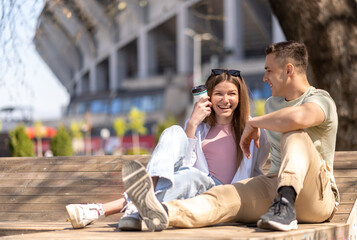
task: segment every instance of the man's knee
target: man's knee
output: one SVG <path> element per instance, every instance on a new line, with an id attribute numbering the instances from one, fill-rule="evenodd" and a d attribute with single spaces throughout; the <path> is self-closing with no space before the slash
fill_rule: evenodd
<path id="1" fill-rule="evenodd" d="M 285 132 L 287 133 L 282 133 L 281 140 L 280 139 L 281 149 L 282 149 L 288 144 L 292 143 L 296 144 L 297 142 L 306 143 L 311 140 L 307 132 L 303 130 L 293 130 L 295 131 Z"/>

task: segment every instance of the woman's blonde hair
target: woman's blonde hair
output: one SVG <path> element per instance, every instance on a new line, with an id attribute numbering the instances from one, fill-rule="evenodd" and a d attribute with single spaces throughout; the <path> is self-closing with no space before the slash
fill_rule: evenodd
<path id="1" fill-rule="evenodd" d="M 243 158 L 243 153 L 239 145 L 241 136 L 243 132 L 245 125 L 249 118 L 250 111 L 249 106 L 249 96 L 247 87 L 243 77 L 241 76 L 238 70 L 238 76 L 229 74 L 230 70 L 225 70 L 220 74 L 214 74 L 214 71 L 212 69 L 212 74 L 208 78 L 205 84 L 207 88 L 207 93 L 212 99 L 212 93 L 216 85 L 222 82 L 227 81 L 233 83 L 237 87 L 238 91 L 238 98 L 239 100 L 237 108 L 234 111 L 231 126 L 232 124 L 232 130 L 234 137 L 236 146 L 237 154 L 237 169 L 238 169 Z M 216 122 L 216 118 L 214 110 L 212 108 L 212 113 L 205 120 L 211 127 L 215 126 Z"/>

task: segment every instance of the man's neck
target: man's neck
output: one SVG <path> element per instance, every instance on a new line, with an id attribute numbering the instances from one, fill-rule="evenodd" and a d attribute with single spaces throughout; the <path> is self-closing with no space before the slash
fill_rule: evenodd
<path id="1" fill-rule="evenodd" d="M 303 78 L 293 79 L 291 82 L 293 83 L 290 88 L 290 91 L 287 91 L 287 93 L 285 97 L 286 101 L 290 101 L 294 100 L 298 98 L 306 92 L 310 86 L 309 82 L 308 82 L 306 77 L 301 77 Z"/>

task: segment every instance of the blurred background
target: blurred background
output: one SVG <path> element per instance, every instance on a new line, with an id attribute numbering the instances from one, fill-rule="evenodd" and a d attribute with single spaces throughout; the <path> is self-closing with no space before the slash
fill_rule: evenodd
<path id="1" fill-rule="evenodd" d="M 203 84 L 213 68 L 239 69 L 248 84 L 251 96 L 251 115 L 262 115 L 264 111 L 264 102 L 271 94 L 269 86 L 263 82 L 265 56 L 264 49 L 271 43 L 286 40 L 284 34 L 267 0 L 79 0 L 9 0 L 0 2 L 1 28 L 0 110 L 2 147 L 1 156 L 10 156 L 12 152 L 6 148 L 19 124 L 33 143 L 34 153 L 39 156 L 52 156 L 51 141 L 61 126 L 68 132 L 73 150 L 70 154 L 76 155 L 93 154 L 127 154 L 150 153 L 163 129 L 173 124 L 183 125 L 192 108 L 191 88 L 195 85 Z"/>

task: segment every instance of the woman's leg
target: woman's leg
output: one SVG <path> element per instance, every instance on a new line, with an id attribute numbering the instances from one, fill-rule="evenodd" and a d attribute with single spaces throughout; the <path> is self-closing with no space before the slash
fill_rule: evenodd
<path id="1" fill-rule="evenodd" d="M 183 129 L 179 126 L 175 125 L 164 130 L 160 137 L 159 141 L 153 152 L 150 160 L 146 168 L 149 175 L 153 178 L 154 182 L 154 187 L 156 184 L 156 190 L 161 191 L 166 190 L 170 188 L 174 185 L 174 176 L 175 172 L 182 166 L 182 162 L 186 155 L 188 146 L 188 140 L 186 135 Z M 156 178 L 157 176 L 157 183 L 155 184 Z"/>
<path id="2" fill-rule="evenodd" d="M 160 202 L 165 202 L 178 199 L 185 199 L 193 197 L 201 194 L 208 190 L 216 185 L 214 180 L 209 176 L 203 173 L 199 170 L 193 167 L 182 167 L 177 171 L 175 172 L 174 177 L 174 186 L 168 190 L 156 192 L 156 196 Z"/>
<path id="3" fill-rule="evenodd" d="M 153 185 L 156 186 L 158 181 L 162 178 L 167 178 L 162 181 L 172 185 L 174 177 L 174 171 L 180 167 L 182 160 L 185 156 L 186 151 L 187 147 L 187 137 L 184 131 L 181 127 L 175 125 L 164 130 L 155 149 L 149 162 L 147 166 L 147 170 L 153 181 Z M 126 198 L 122 198 L 103 204 L 103 208 L 105 212 L 105 216 L 107 216 L 118 213 L 124 208 L 127 203 Z M 171 183 L 168 183 L 167 180 L 170 180 Z"/>
<path id="4" fill-rule="evenodd" d="M 126 199 L 125 198 L 121 198 L 104 204 L 102 205 L 103 207 L 104 213 L 105 211 L 105 216 L 109 216 L 120 212 L 125 206 L 127 203 Z"/>

